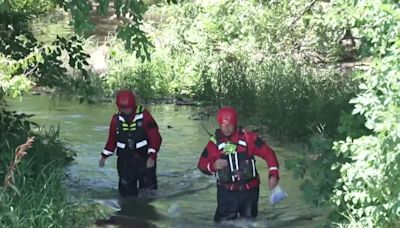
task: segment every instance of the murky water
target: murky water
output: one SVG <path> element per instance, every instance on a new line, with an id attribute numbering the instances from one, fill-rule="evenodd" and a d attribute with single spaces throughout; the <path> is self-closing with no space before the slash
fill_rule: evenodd
<path id="1" fill-rule="evenodd" d="M 163 142 L 158 160 L 158 174 L 159 186 L 158 197 L 151 199 L 137 199 L 123 200 L 119 198 L 117 187 L 118 178 L 115 156 L 108 159 L 104 168 L 98 168 L 98 159 L 107 138 L 108 125 L 115 108 L 113 104 L 101 104 L 91 105 L 56 99 L 54 100 L 47 96 L 25 96 L 21 101 L 15 100 L 10 102 L 13 109 L 23 112 L 36 115 L 33 119 L 39 123 L 47 126 L 59 124 L 61 129 L 61 138 L 69 143 L 78 153 L 77 159 L 67 170 L 69 176 L 68 187 L 73 195 L 86 196 L 89 200 L 93 200 L 121 210 L 108 223 L 117 223 L 121 227 L 213 227 L 213 217 L 216 206 L 216 190 L 214 178 L 203 175 L 196 168 L 198 159 L 209 137 L 201 126 L 200 121 L 192 120 L 187 118 L 200 110 L 195 107 L 186 107 L 170 105 L 159 105 L 148 107 L 157 121 L 163 138 Z M 259 205 L 259 216 L 255 222 L 237 221 L 226 226 L 231 227 L 311 227 L 320 223 L 323 218 L 321 210 L 311 208 L 302 201 L 298 187 L 299 183 L 292 179 L 292 174 L 284 168 L 284 160 L 296 152 L 284 148 L 276 147 L 272 143 L 281 164 L 281 179 L 280 186 L 286 190 L 289 196 L 281 203 L 275 206 L 270 206 L 268 201 L 267 174 L 265 162 L 259 161 L 258 169 L 261 174 L 262 184 Z M 211 126 L 215 124 L 210 120 L 201 122 L 211 130 Z"/>

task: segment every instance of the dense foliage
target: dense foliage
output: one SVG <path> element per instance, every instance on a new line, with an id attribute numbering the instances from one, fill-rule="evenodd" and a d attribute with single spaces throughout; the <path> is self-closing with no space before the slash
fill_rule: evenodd
<path id="1" fill-rule="evenodd" d="M 318 177 L 311 172 L 311 177 L 304 185 L 313 201 L 318 202 L 326 202 L 334 208 L 336 217 L 341 225 L 353 227 L 399 227 L 400 206 L 399 183 L 399 115 L 399 84 L 400 80 L 398 63 L 400 56 L 400 9 L 397 1 L 375 1 L 361 2 L 335 1 L 324 11 L 325 19 L 320 22 L 326 34 L 334 34 L 338 27 L 346 27 L 360 39 L 359 49 L 359 58 L 371 63 L 367 70 L 353 74 L 362 83 L 359 85 L 360 93 L 350 102 L 354 105 L 353 116 L 345 115 L 342 119 L 342 126 L 338 129 L 342 134 L 341 140 L 334 142 L 331 150 L 332 140 L 325 142 L 326 146 L 317 151 L 318 160 L 308 165 L 297 165 L 298 169 L 322 170 L 331 167 L 330 171 L 320 172 Z"/>
<path id="2" fill-rule="evenodd" d="M 233 105 L 238 107 L 244 115 L 252 113 L 253 121 L 267 125 L 276 136 L 287 136 L 293 139 L 305 139 L 317 125 L 324 124 L 327 134 L 334 135 L 339 122 L 341 111 L 350 111 L 351 106 L 347 102 L 356 92 L 356 83 L 333 63 L 334 59 L 329 54 L 321 53 L 318 45 L 307 41 L 318 34 L 300 19 L 305 12 L 312 9 L 309 2 L 287 1 L 262 4 L 258 1 L 234 1 L 226 0 L 217 2 L 207 1 L 200 1 L 150 8 L 144 16 L 149 32 L 149 36 L 154 44 L 151 61 L 143 63 L 133 58 L 114 40 L 110 42 L 109 69 L 104 80 L 107 93 L 111 94 L 124 86 L 134 89 L 144 97 L 186 96 L 220 105 Z"/>

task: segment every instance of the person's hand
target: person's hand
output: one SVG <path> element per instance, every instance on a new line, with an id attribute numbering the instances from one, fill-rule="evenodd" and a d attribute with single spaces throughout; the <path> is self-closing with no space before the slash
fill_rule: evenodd
<path id="1" fill-rule="evenodd" d="M 100 160 L 99 161 L 99 167 L 102 167 L 100 168 L 104 167 L 106 158 L 102 156 Z"/>
<path id="2" fill-rule="evenodd" d="M 272 189 L 277 186 L 278 182 L 278 181 L 277 177 L 273 176 L 272 175 L 269 179 L 268 184 L 270 189 Z"/>
<path id="3" fill-rule="evenodd" d="M 228 162 L 227 161 L 222 159 L 217 159 L 219 160 L 216 160 L 214 164 L 214 168 L 215 170 L 219 170 L 224 168 L 229 165 L 228 164 Z"/>
<path id="4" fill-rule="evenodd" d="M 153 168 L 155 165 L 155 160 L 153 158 L 149 157 L 147 160 L 146 165 L 147 168 L 150 169 L 148 168 Z"/>

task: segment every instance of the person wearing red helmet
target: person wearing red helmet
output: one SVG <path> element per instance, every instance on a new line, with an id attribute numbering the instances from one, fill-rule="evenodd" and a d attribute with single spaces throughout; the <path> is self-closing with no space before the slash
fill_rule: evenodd
<path id="1" fill-rule="evenodd" d="M 265 160 L 269 168 L 269 189 L 276 187 L 279 180 L 279 164 L 274 151 L 255 133 L 238 127 L 238 119 L 236 110 L 232 107 L 226 106 L 218 110 L 217 117 L 217 121 L 220 127 L 210 139 L 202 153 L 198 162 L 198 167 L 201 172 L 208 175 L 215 175 L 217 179 L 217 207 L 214 218 L 215 223 L 240 217 L 255 218 L 258 213 L 258 204 L 260 179 L 256 167 L 256 162 L 254 156 L 258 156 Z"/>
<path id="2" fill-rule="evenodd" d="M 118 108 L 118 113 L 113 116 L 110 124 L 108 140 L 101 154 L 101 158 L 98 166 L 103 167 L 108 156 L 113 156 L 115 149 L 118 157 L 117 162 L 117 166 L 119 177 L 119 193 L 123 196 L 131 196 L 136 197 L 138 194 L 138 188 L 143 189 L 157 189 L 156 162 L 157 154 L 161 145 L 162 139 L 158 129 L 157 123 L 149 112 L 141 106 L 137 106 L 134 93 L 130 90 L 122 90 L 117 93 L 116 104 Z"/>

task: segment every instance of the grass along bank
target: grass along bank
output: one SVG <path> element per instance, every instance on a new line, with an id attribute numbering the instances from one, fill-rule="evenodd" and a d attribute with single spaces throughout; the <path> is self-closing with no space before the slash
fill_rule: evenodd
<path id="1" fill-rule="evenodd" d="M 104 209 L 99 205 L 80 202 L 72 202 L 69 198 L 64 184 L 66 176 L 64 168 L 73 160 L 75 153 L 69 149 L 65 144 L 60 141 L 58 135 L 59 129 L 55 128 L 51 128 L 47 130 L 40 128 L 34 123 L 29 120 L 29 116 L 7 111 L 4 107 L 0 109 L 0 178 L 4 183 L 0 188 L 0 227 L 87 227 L 94 223 L 94 220 L 105 215 Z M 24 141 L 29 137 L 34 137 L 34 140 Z"/>

